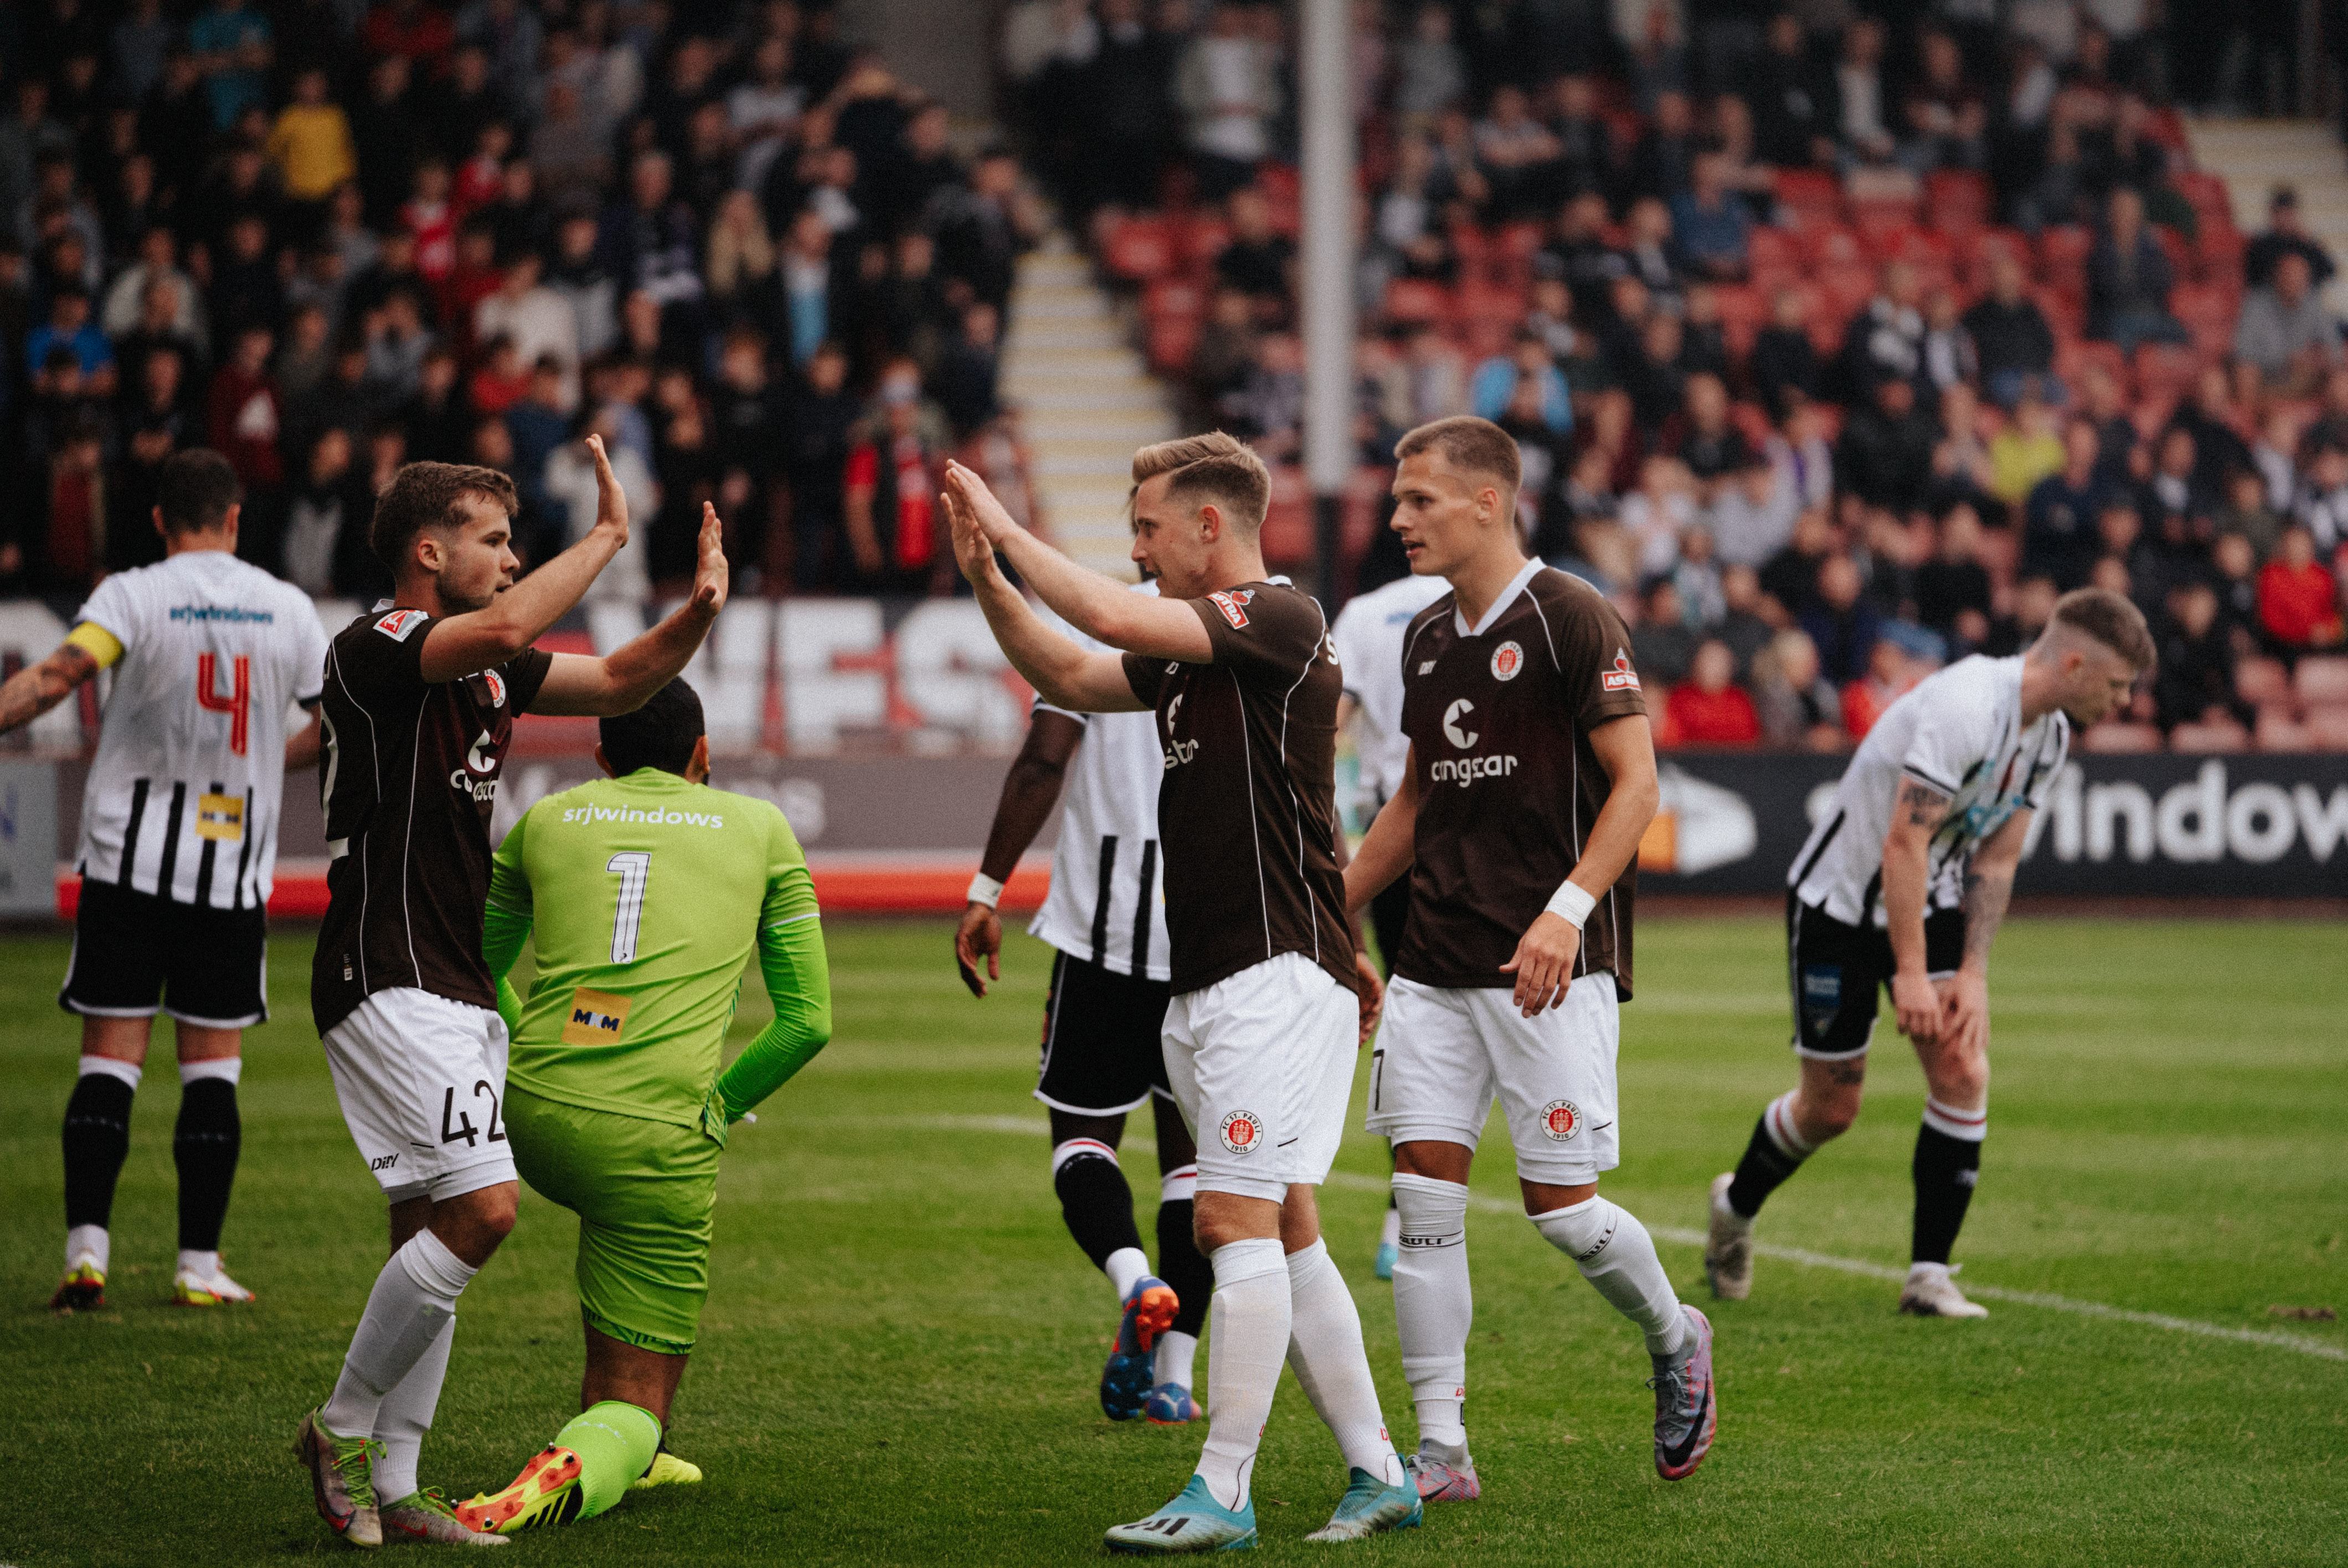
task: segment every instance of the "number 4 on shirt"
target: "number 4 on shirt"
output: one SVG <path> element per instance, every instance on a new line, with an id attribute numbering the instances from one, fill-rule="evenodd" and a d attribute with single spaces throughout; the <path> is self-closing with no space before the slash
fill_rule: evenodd
<path id="1" fill-rule="evenodd" d="M 251 694 L 250 656 L 237 654 L 233 659 L 232 690 L 224 696 L 216 691 L 217 656 L 209 651 L 199 654 L 196 682 L 197 702 L 203 711 L 231 714 L 230 751 L 240 757 L 247 753 Z"/>

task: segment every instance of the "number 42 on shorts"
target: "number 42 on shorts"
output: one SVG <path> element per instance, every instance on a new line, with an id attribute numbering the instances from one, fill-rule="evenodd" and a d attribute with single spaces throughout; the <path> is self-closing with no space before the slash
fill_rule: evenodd
<path id="1" fill-rule="evenodd" d="M 476 1146 L 479 1135 L 468 1111 L 458 1112 L 455 1106 L 456 1087 L 452 1084 L 445 1091 L 440 1142 L 445 1144 L 461 1140 L 469 1147 Z M 486 1093 L 489 1102 L 489 1113 L 486 1134 L 490 1143 L 506 1141 L 506 1135 L 501 1129 L 499 1099 L 490 1082 L 485 1079 L 475 1082 L 472 1099 L 477 1102 Z"/>

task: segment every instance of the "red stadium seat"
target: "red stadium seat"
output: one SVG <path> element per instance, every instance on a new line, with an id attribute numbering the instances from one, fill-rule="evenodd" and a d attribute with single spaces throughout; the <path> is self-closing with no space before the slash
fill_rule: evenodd
<path id="1" fill-rule="evenodd" d="M 1787 266 L 1799 267 L 1804 260 L 1804 252 L 1797 236 L 1790 231 L 1772 226 L 1764 225 L 1753 228 L 1747 236 L 1747 263 L 1756 273 L 1763 269 Z"/>
<path id="2" fill-rule="evenodd" d="M 1266 161 L 1258 167 L 1256 182 L 1267 197 L 1276 205 L 1282 202 L 1293 204 L 1301 200 L 1302 187 L 1300 172 L 1294 166 L 1281 162 Z"/>
<path id="3" fill-rule="evenodd" d="M 2214 222 L 2205 218 L 2201 226 L 2197 245 L 2200 276 L 2214 284 L 2240 284 L 2247 242 L 2242 234 L 2230 222 Z"/>
<path id="4" fill-rule="evenodd" d="M 2081 750 L 2089 753 L 2116 754 L 2156 753 L 2165 749 L 2161 731 L 2152 724 L 2116 721 L 2107 721 L 2089 727 L 2080 736 Z"/>
<path id="5" fill-rule="evenodd" d="M 2330 655 L 2302 659 L 2297 666 L 2292 682 L 2294 694 L 2304 707 L 2311 709 L 2320 705 L 2348 705 L 2348 657 Z"/>
<path id="6" fill-rule="evenodd" d="M 1195 326 L 1206 312 L 1206 290 L 1200 283 L 1181 277 L 1162 277 L 1151 281 L 1143 291 L 1141 307 L 1144 317 L 1153 324 L 1165 320 L 1188 320 Z"/>
<path id="7" fill-rule="evenodd" d="M 1837 176 L 1824 170 L 1807 169 L 1781 169 L 1776 171 L 1774 183 L 1776 199 L 1790 209 L 1839 211 L 1842 204 L 1842 187 Z"/>
<path id="8" fill-rule="evenodd" d="M 2147 402 L 2163 401 L 2174 405 L 2192 385 L 2201 370 L 2202 357 L 2195 349 L 2172 344 L 2146 343 L 2137 348 L 2134 364 L 2137 398 Z"/>
<path id="9" fill-rule="evenodd" d="M 2260 751 L 2289 753 L 2303 752 L 2313 749 L 2312 739 L 2304 726 L 2279 709 L 2266 709 L 2260 712 L 2255 735 L 2256 744 Z"/>
<path id="10" fill-rule="evenodd" d="M 2205 225 L 2214 217 L 2221 218 L 2228 227 L 2232 227 L 2232 206 L 2229 190 L 2223 178 L 2209 171 L 2195 169 L 2178 172 L 2169 176 L 2169 182 L 2194 210 Z"/>
<path id="11" fill-rule="evenodd" d="M 1200 331 L 1200 319 L 1175 317 L 1148 323 L 1146 334 L 1146 353 L 1152 369 L 1162 374 L 1179 377 L 1187 374 Z"/>
<path id="12" fill-rule="evenodd" d="M 1229 244 L 1231 234 L 1230 225 L 1220 219 L 1205 213 L 1197 213 L 1189 217 L 1177 230 L 1176 241 L 1179 254 L 1184 266 L 1196 272 L 1203 272 L 1210 267 L 1214 258 Z"/>
<path id="13" fill-rule="evenodd" d="M 1124 219 L 1110 230 L 1105 248 L 1108 268 L 1119 276 L 1132 282 L 1145 282 L 1171 272 L 1178 262 L 1171 221 L 1163 216 L 1152 215 Z"/>
<path id="14" fill-rule="evenodd" d="M 2215 723 L 2180 723 L 2171 731 L 2168 739 L 2169 749 L 2178 753 L 2198 754 L 2238 753 L 2250 749 L 2251 734 L 2237 723 L 2229 720 Z"/>
<path id="15" fill-rule="evenodd" d="M 2235 675 L 2236 693 L 2242 701 L 2262 709 L 2271 705 L 2288 705 L 2290 692 L 2290 677 L 2278 661 L 2256 657 L 2241 660 L 2237 666 Z"/>
<path id="16" fill-rule="evenodd" d="M 1423 280 L 1397 279 L 1388 284 L 1384 302 L 1385 314 L 1396 323 L 1447 322 L 1454 313 L 1455 302 L 1449 291 L 1441 284 Z"/>
<path id="17" fill-rule="evenodd" d="M 2312 709 L 2305 718 L 2305 727 L 2310 739 L 2316 750 L 2348 752 L 2348 705 Z"/>
<path id="18" fill-rule="evenodd" d="M 1853 227 L 1838 222 L 1824 222 L 1804 230 L 1800 235 L 1805 261 L 1813 267 L 1839 263 L 1854 263 L 1866 261 L 1870 254 L 1862 238 Z"/>
<path id="19" fill-rule="evenodd" d="M 2087 229 L 2074 225 L 2046 227 L 2039 236 L 2036 249 L 2040 265 L 2051 276 L 2062 273 L 2083 274 L 2086 259 L 2094 245 L 2094 235 Z"/>
<path id="20" fill-rule="evenodd" d="M 1756 404 L 1739 401 L 1731 405 L 1731 419 L 1735 427 L 1756 451 L 1763 450 L 1776 433 L 1771 424 L 1766 411 Z"/>
<path id="21" fill-rule="evenodd" d="M 1933 227 L 1947 233 L 1969 232 L 1987 225 L 1993 210 L 1992 190 L 1985 177 L 1976 172 L 1959 170 L 1940 170 L 1926 177 L 1925 211 Z"/>

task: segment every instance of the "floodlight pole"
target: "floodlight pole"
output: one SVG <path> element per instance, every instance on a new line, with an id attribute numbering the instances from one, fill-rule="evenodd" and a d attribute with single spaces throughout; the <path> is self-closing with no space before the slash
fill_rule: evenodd
<path id="1" fill-rule="evenodd" d="M 1323 604 L 1332 615 L 1339 607 L 1340 526 L 1343 494 L 1353 466 L 1354 211 L 1354 126 L 1351 96 L 1351 6 L 1348 0 L 1303 0 L 1301 6 L 1302 251 L 1300 273 L 1305 391 L 1303 415 L 1304 467 L 1313 497 L 1319 586 Z"/>

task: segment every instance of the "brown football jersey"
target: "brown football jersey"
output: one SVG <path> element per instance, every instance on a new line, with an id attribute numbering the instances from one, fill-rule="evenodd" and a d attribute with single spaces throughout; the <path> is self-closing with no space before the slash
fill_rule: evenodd
<path id="1" fill-rule="evenodd" d="M 489 828 L 514 716 L 529 708 L 553 661 L 551 655 L 533 649 L 491 669 L 450 682 L 426 682 L 419 671 L 427 614 L 421 610 L 377 608 L 342 630 L 329 645 L 322 704 L 322 784 L 329 853 L 329 901 L 313 960 L 312 998 L 315 1026 L 323 1035 L 374 992 L 405 986 L 489 1009 L 497 1003 L 481 950 L 491 851 Z"/>
<path id="2" fill-rule="evenodd" d="M 1173 994 L 1199 989 L 1284 952 L 1303 952 L 1349 989 L 1355 989 L 1353 944 L 1334 846 L 1334 720 L 1343 681 L 1320 605 L 1285 583 L 1254 582 L 1185 601 L 1200 617 L 1215 652 L 1212 663 L 1194 664 L 1127 654 L 1125 672 L 1137 697 L 1155 708 L 1165 763 L 1159 807 Z"/>
<path id="3" fill-rule="evenodd" d="M 1515 977 L 1501 972 L 1525 931 L 1575 866 L 1610 791 L 1610 782 L 1591 744 L 1589 733 L 1612 720 L 1646 712 L 1623 621 L 1607 600 L 1581 580 L 1535 562 L 1491 610 L 1478 632 L 1461 630 L 1455 594 L 1439 599 L 1415 618 L 1405 638 L 1403 729 L 1413 743 L 1418 799 L 1408 917 L 1394 972 L 1425 985 L 1447 989 L 1509 988 Z M 1612 971 L 1625 999 L 1631 992 L 1635 859 L 1588 916 L 1573 974 Z"/>

